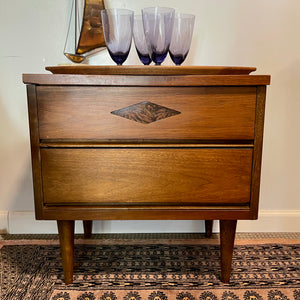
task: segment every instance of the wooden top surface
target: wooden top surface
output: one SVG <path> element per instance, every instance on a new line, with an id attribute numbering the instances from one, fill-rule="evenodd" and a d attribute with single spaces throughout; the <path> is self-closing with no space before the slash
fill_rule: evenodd
<path id="1" fill-rule="evenodd" d="M 57 74 L 23 74 L 23 81 L 25 84 L 48 85 L 99 85 L 122 86 L 216 86 L 262 85 L 266 85 L 270 84 L 270 75 L 248 75 L 255 70 L 255 68 L 241 67 L 212 67 L 192 66 L 190 67 L 180 66 L 91 66 L 79 65 L 81 66 L 68 66 L 46 67 L 47 71 L 48 69 Z"/>
<path id="2" fill-rule="evenodd" d="M 137 66 L 133 65 L 125 66 L 119 66 L 115 65 L 111 66 L 103 66 L 81 65 L 67 65 L 63 66 L 51 66 L 44 68 L 54 74 L 68 74 L 91 75 L 178 75 L 243 75 L 247 75 L 256 70 L 256 67 L 243 67 L 221 66 L 157 66 L 153 65 L 147 66 Z"/>

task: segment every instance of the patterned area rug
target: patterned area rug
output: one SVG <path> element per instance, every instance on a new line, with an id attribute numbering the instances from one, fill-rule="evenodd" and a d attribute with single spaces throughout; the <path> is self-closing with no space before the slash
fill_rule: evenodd
<path id="1" fill-rule="evenodd" d="M 128 240 L 124 242 L 100 240 L 77 240 L 75 247 L 75 254 L 74 283 L 70 285 L 65 285 L 62 280 L 62 266 L 60 256 L 60 251 L 57 240 L 40 241 L 3 243 L 0 251 L 1 289 L 0 299 L 5 300 L 15 299 L 30 300 L 134 300 L 187 300 L 264 299 L 293 299 L 300 300 L 300 243 L 258 243 L 254 239 L 244 243 L 237 241 L 234 252 L 232 277 L 230 284 L 224 284 L 220 282 L 219 277 L 220 273 L 219 246 L 216 240 L 197 242 L 193 240 L 177 241 L 171 240 L 159 241 L 147 240 L 136 242 Z"/>

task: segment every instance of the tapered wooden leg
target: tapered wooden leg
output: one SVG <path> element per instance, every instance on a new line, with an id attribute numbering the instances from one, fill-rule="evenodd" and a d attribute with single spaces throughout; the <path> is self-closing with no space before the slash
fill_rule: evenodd
<path id="1" fill-rule="evenodd" d="M 92 230 L 92 226 L 93 222 L 90 220 L 85 220 L 83 221 L 84 233 L 84 238 L 86 239 L 91 238 Z"/>
<path id="2" fill-rule="evenodd" d="M 205 236 L 208 238 L 212 236 L 213 222 L 213 220 L 205 220 Z"/>
<path id="3" fill-rule="evenodd" d="M 58 227 L 59 236 L 61 252 L 63 268 L 64 276 L 64 280 L 66 284 L 69 284 L 73 282 L 73 275 L 74 253 L 74 221 L 64 220 L 65 221 L 59 220 L 57 221 Z"/>
<path id="4" fill-rule="evenodd" d="M 232 260 L 234 244 L 237 220 L 220 220 L 220 232 L 221 252 L 221 281 L 224 283 L 229 283 L 230 279 L 231 270 L 232 264 Z"/>

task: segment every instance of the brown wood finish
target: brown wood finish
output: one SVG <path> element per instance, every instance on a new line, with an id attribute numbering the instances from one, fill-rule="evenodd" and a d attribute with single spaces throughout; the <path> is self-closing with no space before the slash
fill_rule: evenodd
<path id="1" fill-rule="evenodd" d="M 31 152 L 32 160 L 32 171 L 34 186 L 35 215 L 37 219 L 42 218 L 43 212 L 43 201 L 42 180 L 41 163 L 39 141 L 40 143 L 38 120 L 38 114 L 36 94 L 36 85 L 27 85 L 28 109 L 29 120 L 30 134 Z"/>
<path id="2" fill-rule="evenodd" d="M 178 204 L 182 205 L 192 203 L 196 204 L 225 205 L 249 205 L 250 197 L 251 170 L 252 160 L 252 149 L 202 149 L 167 149 L 163 148 L 149 149 L 108 149 L 41 149 L 43 176 L 44 205 L 61 204 L 65 205 L 72 204 L 97 204 L 126 205 L 148 204 L 157 205 Z"/>
<path id="3" fill-rule="evenodd" d="M 70 205 L 66 206 L 62 205 L 52 206 L 46 205 L 43 209 L 43 219 L 50 220 L 60 219 L 65 220 L 72 219 L 81 220 L 84 218 L 92 220 L 190 220 L 221 219 L 232 219 L 236 218 L 240 220 L 247 220 L 252 219 L 252 215 L 249 209 L 249 206 L 204 206 L 200 208 L 196 206 L 143 206 L 119 206 L 115 205 L 111 206 L 79 205 Z"/>
<path id="4" fill-rule="evenodd" d="M 155 68 L 148 74 L 149 68 L 128 68 L 124 66 L 120 69 L 112 68 L 91 68 L 103 75 L 25 74 L 22 79 L 27 83 L 36 219 L 58 220 L 64 271 L 66 284 L 72 282 L 74 241 L 74 220 L 83 220 L 85 237 L 89 238 L 92 231 L 92 220 L 194 220 L 201 219 L 206 220 L 206 235 L 211 236 L 213 220 L 220 220 L 222 281 L 229 282 L 236 224 L 239 219 L 257 219 L 263 134 L 266 85 L 270 83 L 270 75 L 234 75 L 237 69 L 226 75 L 216 75 L 217 69 L 200 67 L 184 68 Z M 215 75 L 199 75 L 203 72 L 210 73 Z M 245 69 L 238 72 L 252 72 Z"/>
<path id="5" fill-rule="evenodd" d="M 213 220 L 205 220 L 205 236 L 208 238 L 212 236 L 213 228 Z"/>
<path id="6" fill-rule="evenodd" d="M 235 232 L 236 230 L 237 220 L 220 220 L 220 231 L 221 253 L 221 281 L 225 283 L 229 283 L 232 265 L 232 255 L 234 246 Z"/>
<path id="7" fill-rule="evenodd" d="M 162 69 L 161 74 L 157 76 L 140 76 L 130 75 L 126 76 L 118 75 L 105 75 L 101 76 L 93 75 L 74 75 L 56 74 L 52 75 L 44 74 L 23 74 L 23 82 L 27 84 L 48 85 L 58 85 L 63 86 L 67 85 L 90 86 L 154 86 L 200 86 L 251 86 L 266 85 L 270 84 L 270 76 L 266 75 L 207 75 L 191 75 L 165 76 Z"/>
<path id="8" fill-rule="evenodd" d="M 178 87 L 174 88 L 164 87 L 159 88 L 143 87 L 121 87 L 117 88 L 111 87 L 64 87 L 43 86 L 37 87 L 40 135 L 40 139 L 89 139 L 93 140 L 130 139 L 159 139 L 178 140 L 182 139 L 215 140 L 251 140 L 254 136 L 254 130 L 256 95 L 256 89 L 252 87 L 220 87 L 216 88 L 210 87 L 188 87 L 184 88 Z M 142 124 L 110 113 L 144 101 L 146 100 L 181 113 L 149 124 Z"/>
<path id="9" fill-rule="evenodd" d="M 74 223 L 76 223 L 72 220 L 62 221 L 63 220 L 59 220 L 57 221 L 60 243 L 61 251 L 63 266 L 64 276 L 64 280 L 66 284 L 69 284 L 73 282 L 73 274 L 74 252 Z"/>
<path id="10" fill-rule="evenodd" d="M 128 66 L 105 66 L 79 65 L 77 66 L 56 66 L 46 67 L 45 69 L 55 74 L 69 74 L 92 75 L 141 75 L 145 76 L 154 75 L 184 75 L 242 75 L 249 74 L 257 69 L 256 68 L 250 67 L 239 67 L 217 66 L 164 66 L 162 71 L 161 66 L 150 65 L 148 66 L 136 66 L 132 65 Z"/>
<path id="11" fill-rule="evenodd" d="M 92 232 L 92 227 L 93 223 L 92 220 L 83 220 L 84 234 L 84 238 L 86 239 L 91 238 Z"/>
<path id="12" fill-rule="evenodd" d="M 257 219 L 258 217 L 259 194 L 260 188 L 260 180 L 261 170 L 262 154 L 263 140 L 264 120 L 265 108 L 266 90 L 266 86 L 257 86 L 257 95 L 256 118 L 255 132 L 254 147 L 254 152 L 252 173 L 251 198 L 251 205 L 252 219 Z"/>

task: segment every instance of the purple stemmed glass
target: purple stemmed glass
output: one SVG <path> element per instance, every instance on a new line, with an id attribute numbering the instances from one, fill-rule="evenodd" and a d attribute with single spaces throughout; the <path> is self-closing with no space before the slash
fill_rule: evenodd
<path id="1" fill-rule="evenodd" d="M 137 53 L 141 61 L 144 65 L 149 65 L 152 61 L 150 57 L 146 40 L 145 36 L 144 31 L 142 16 L 143 15 L 136 15 L 134 16 L 133 35 L 134 41 Z"/>
<path id="2" fill-rule="evenodd" d="M 171 40 L 174 20 L 174 15 L 175 11 L 173 8 L 159 7 L 151 7 L 142 9 L 142 15 L 145 35 L 148 47 L 148 50 L 151 58 L 155 63 L 156 65 L 160 65 L 165 59 L 168 53 L 169 48 Z"/>
<path id="3" fill-rule="evenodd" d="M 195 16 L 190 14 L 186 14 L 176 13 L 174 20 L 174 24 L 173 29 L 171 43 L 169 49 L 170 56 L 173 62 L 177 65 L 181 65 L 187 57 L 190 47 L 192 39 L 193 30 L 194 28 Z"/>
<path id="4" fill-rule="evenodd" d="M 101 14 L 104 36 L 107 48 L 110 55 L 113 60 L 117 65 L 121 65 L 125 62 L 127 58 L 129 53 L 132 40 L 133 20 L 134 12 L 130 10 L 124 9 L 104 9 L 106 10 L 101 10 Z"/>

